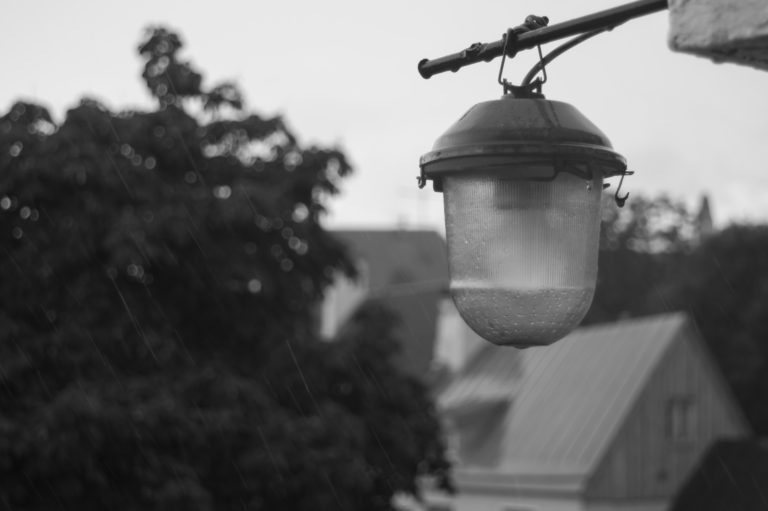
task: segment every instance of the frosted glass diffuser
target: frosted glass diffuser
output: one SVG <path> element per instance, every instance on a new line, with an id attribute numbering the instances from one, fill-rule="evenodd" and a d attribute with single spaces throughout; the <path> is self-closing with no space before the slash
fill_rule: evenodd
<path id="1" fill-rule="evenodd" d="M 592 302 L 597 270 L 602 178 L 583 179 L 563 172 L 552 182 L 514 181 L 483 175 L 446 178 L 444 184 L 445 217 L 451 278 L 450 291 L 459 312 L 467 324 L 482 337 L 493 343 L 521 346 L 546 345 L 560 339 L 580 323 Z"/>

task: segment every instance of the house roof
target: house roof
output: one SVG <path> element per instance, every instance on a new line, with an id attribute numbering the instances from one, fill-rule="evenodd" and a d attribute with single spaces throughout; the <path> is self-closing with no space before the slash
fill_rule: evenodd
<path id="1" fill-rule="evenodd" d="M 400 318 L 399 331 L 401 350 L 396 362 L 405 371 L 420 377 L 427 377 L 433 358 L 439 308 L 439 303 L 447 292 L 449 278 L 445 242 L 438 232 L 423 230 L 340 230 L 332 233 L 348 246 L 354 258 L 365 263 L 361 269 L 367 286 L 368 299 L 375 299 L 389 307 Z"/>
<path id="2" fill-rule="evenodd" d="M 474 458 L 460 469 L 512 474 L 518 477 L 542 475 L 585 476 L 591 473 L 664 353 L 675 340 L 686 323 L 685 314 L 673 313 L 578 329 L 552 346 L 519 350 L 488 345 L 481 349 L 461 374 L 440 393 L 437 404 L 448 416 L 472 413 L 485 405 L 499 414 L 495 419 L 502 425 L 499 435 L 490 440 L 497 443 L 494 448 L 472 447 L 475 453 L 491 453 L 483 459 Z M 497 406 L 501 399 L 507 399 L 508 407 Z"/>
<path id="3" fill-rule="evenodd" d="M 448 284 L 448 270 L 445 241 L 436 231 L 422 230 L 401 230 L 337 230 L 332 233 L 349 247 L 353 257 L 366 262 L 369 292 L 374 296 L 411 294 L 423 291 L 446 291 Z"/>

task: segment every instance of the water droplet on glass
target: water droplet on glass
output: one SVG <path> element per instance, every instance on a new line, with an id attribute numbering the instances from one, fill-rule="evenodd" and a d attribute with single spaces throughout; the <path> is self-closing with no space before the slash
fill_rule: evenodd
<path id="1" fill-rule="evenodd" d="M 29 207 L 25 206 L 20 209 L 19 214 L 20 217 L 25 220 L 28 219 L 31 215 L 31 210 Z"/>
<path id="2" fill-rule="evenodd" d="M 21 228 L 17 227 L 15 227 L 12 231 L 12 235 L 16 240 L 21 239 L 23 235 L 23 231 Z"/>
<path id="3" fill-rule="evenodd" d="M 3 210 L 7 210 L 11 208 L 12 204 L 12 200 L 8 197 L 6 196 L 1 199 L 0 200 L 0 206 Z"/>

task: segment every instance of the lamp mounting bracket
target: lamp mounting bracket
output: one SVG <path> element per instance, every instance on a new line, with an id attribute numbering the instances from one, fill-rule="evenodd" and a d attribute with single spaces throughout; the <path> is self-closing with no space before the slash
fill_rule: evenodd
<path id="1" fill-rule="evenodd" d="M 532 81 L 533 76 L 522 84 L 518 86 L 512 84 L 503 77 L 504 66 L 507 56 L 513 57 L 514 53 L 510 54 L 519 34 L 547 26 L 549 21 L 546 16 L 541 16 L 529 15 L 526 19 L 524 23 L 516 27 L 508 29 L 503 38 L 504 44 L 502 51 L 502 57 L 497 81 L 503 88 L 504 95 L 510 94 L 519 98 L 543 98 L 542 87 L 547 79 L 544 57 L 542 56 L 541 45 L 537 46 L 541 65 L 537 69 L 542 71 L 543 77 Z"/>

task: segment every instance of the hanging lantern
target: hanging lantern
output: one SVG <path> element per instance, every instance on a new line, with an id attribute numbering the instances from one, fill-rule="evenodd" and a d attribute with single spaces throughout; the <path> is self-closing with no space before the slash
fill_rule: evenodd
<path id="1" fill-rule="evenodd" d="M 450 275 L 450 292 L 458 310 L 465 322 L 482 337 L 495 344 L 525 347 L 549 344 L 563 337 L 579 324 L 590 307 L 595 290 L 603 178 L 626 173 L 626 159 L 613 151 L 607 137 L 572 105 L 539 97 L 515 97 L 510 93 L 500 99 L 476 104 L 436 141 L 432 150 L 421 158 L 421 185 L 432 179 L 434 191 L 443 192 Z"/>

